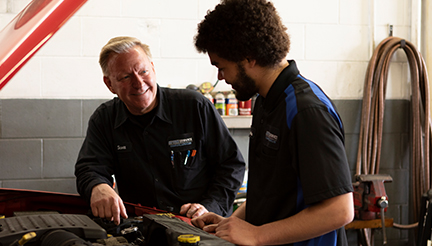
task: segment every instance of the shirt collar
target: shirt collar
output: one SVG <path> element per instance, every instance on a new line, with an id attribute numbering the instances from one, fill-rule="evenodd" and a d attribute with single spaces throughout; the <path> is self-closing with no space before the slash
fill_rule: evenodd
<path id="1" fill-rule="evenodd" d="M 285 68 L 282 71 L 272 85 L 269 90 L 265 98 L 264 103 L 264 108 L 269 109 L 273 108 L 278 101 L 279 101 L 279 97 L 283 94 L 286 88 L 296 79 L 299 74 L 299 72 L 297 68 L 296 63 L 294 60 L 288 60 L 289 65 Z"/>
<path id="2" fill-rule="evenodd" d="M 161 88 L 158 84 L 157 89 L 157 93 L 158 107 L 155 109 L 157 110 L 155 115 L 162 120 L 170 124 L 172 124 L 172 120 L 170 116 L 171 114 L 171 110 L 172 110 L 169 103 L 168 102 L 168 97 L 169 97 L 166 92 L 167 89 L 165 88 Z"/>
<path id="3" fill-rule="evenodd" d="M 157 93 L 156 100 L 158 100 L 158 104 L 154 110 L 156 110 L 155 115 L 155 117 L 157 117 L 166 122 L 171 124 L 172 122 L 171 118 L 169 116 L 169 112 L 170 108 L 167 102 L 166 101 L 167 96 L 165 95 L 165 91 L 158 84 L 157 87 Z M 118 113 L 115 120 L 115 126 L 113 127 L 117 128 L 124 124 L 129 117 L 129 112 L 126 106 L 123 101 L 121 101 L 118 97 L 113 100 L 118 100 L 118 103 L 116 104 L 117 110 L 116 110 Z"/>

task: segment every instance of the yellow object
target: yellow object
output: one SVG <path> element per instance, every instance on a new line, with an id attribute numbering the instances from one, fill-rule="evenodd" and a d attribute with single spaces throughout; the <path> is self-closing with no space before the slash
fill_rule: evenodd
<path id="1" fill-rule="evenodd" d="M 202 94 L 209 93 L 215 88 L 213 87 L 212 83 L 208 82 L 205 82 L 203 83 L 199 86 L 199 88 Z"/>
<path id="2" fill-rule="evenodd" d="M 26 234 L 18 241 L 19 246 L 20 245 L 23 245 L 35 237 L 36 237 L 36 233 L 35 232 L 31 232 Z"/>
<path id="3" fill-rule="evenodd" d="M 155 215 L 163 216 L 172 217 L 170 218 L 175 217 L 175 215 L 171 213 L 160 213 Z"/>
<path id="4" fill-rule="evenodd" d="M 191 234 L 184 234 L 179 236 L 178 237 L 178 242 L 185 243 L 196 243 L 200 241 L 200 236 L 198 236 Z"/>

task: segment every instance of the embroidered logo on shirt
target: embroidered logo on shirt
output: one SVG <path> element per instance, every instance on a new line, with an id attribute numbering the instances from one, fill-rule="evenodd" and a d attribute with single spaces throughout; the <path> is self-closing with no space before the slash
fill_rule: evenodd
<path id="1" fill-rule="evenodd" d="M 182 151 L 191 150 L 195 148 L 195 140 L 194 135 L 191 131 L 191 133 L 187 133 L 175 135 L 168 138 L 168 144 L 171 150 L 175 152 L 180 151 Z"/>
<path id="2" fill-rule="evenodd" d="M 279 137 L 281 134 L 279 129 L 270 125 L 266 125 L 268 126 L 265 126 L 265 131 L 264 136 L 263 136 L 265 140 L 263 144 L 267 147 L 271 149 L 278 150 L 280 144 Z"/>
<path id="3" fill-rule="evenodd" d="M 170 140 L 168 143 L 171 148 L 176 147 L 184 146 L 189 145 L 191 145 L 193 141 L 192 138 L 186 138 L 184 139 Z"/>
<path id="4" fill-rule="evenodd" d="M 268 131 L 267 130 L 265 135 L 266 139 L 267 140 L 272 143 L 276 143 L 278 139 L 278 136 Z"/>

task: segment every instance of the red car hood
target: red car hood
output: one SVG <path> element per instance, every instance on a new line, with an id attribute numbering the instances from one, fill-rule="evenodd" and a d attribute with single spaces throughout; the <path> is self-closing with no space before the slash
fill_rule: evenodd
<path id="1" fill-rule="evenodd" d="M 0 90 L 19 70 L 66 22 L 87 0 L 32 0 L 0 33 L 0 42 L 1 46 L 0 53 Z"/>
<path id="2" fill-rule="evenodd" d="M 13 216 L 15 212 L 40 211 L 54 211 L 63 214 L 86 214 L 90 213 L 90 208 L 88 203 L 83 198 L 78 195 L 54 192 L 48 192 L 31 190 L 13 189 L 0 188 L 0 215 L 4 215 L 5 217 L 9 217 Z M 146 214 L 162 214 L 167 213 L 166 211 L 130 203 L 124 202 L 128 214 L 139 216 Z M 174 216 L 190 224 L 191 224 L 190 219 L 186 217 L 178 215 L 172 215 Z"/>

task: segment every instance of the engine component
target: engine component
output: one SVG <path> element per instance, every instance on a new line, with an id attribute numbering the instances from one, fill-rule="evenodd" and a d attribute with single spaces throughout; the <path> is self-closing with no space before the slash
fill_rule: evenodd
<path id="1" fill-rule="evenodd" d="M 42 237 L 40 246 L 67 246 L 71 245 L 78 246 L 92 246 L 92 244 L 80 238 L 73 233 L 63 230 L 55 230 L 47 232 L 43 237 Z"/>
<path id="2" fill-rule="evenodd" d="M 46 233 L 56 229 L 61 229 L 74 234 L 80 238 L 88 240 L 104 239 L 107 238 L 106 231 L 97 224 L 86 215 L 66 214 L 40 214 L 36 215 L 19 216 L 0 219 L 0 239 L 1 245 L 7 246 L 13 243 L 18 238 L 20 238 L 27 233 L 31 232 L 35 232 L 36 236 L 25 245 L 30 246 L 35 242 L 40 240 Z"/>
<path id="3" fill-rule="evenodd" d="M 183 234 L 192 234 L 200 237 L 199 246 L 233 246 L 235 245 L 227 241 L 216 236 L 206 232 L 198 228 L 191 226 L 183 221 L 177 218 L 165 215 L 155 215 L 147 214 L 142 216 L 143 226 L 143 234 L 146 239 L 146 245 L 153 246 L 165 246 L 178 245 L 178 237 Z"/>

